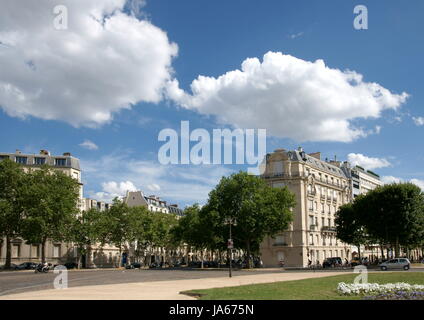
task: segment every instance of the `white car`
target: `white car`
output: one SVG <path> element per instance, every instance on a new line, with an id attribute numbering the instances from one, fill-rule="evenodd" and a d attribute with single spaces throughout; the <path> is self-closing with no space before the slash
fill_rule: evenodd
<path id="1" fill-rule="evenodd" d="M 389 269 L 400 269 L 409 270 L 410 268 L 410 261 L 406 258 L 395 258 L 382 263 L 379 265 L 381 270 L 385 271 Z"/>

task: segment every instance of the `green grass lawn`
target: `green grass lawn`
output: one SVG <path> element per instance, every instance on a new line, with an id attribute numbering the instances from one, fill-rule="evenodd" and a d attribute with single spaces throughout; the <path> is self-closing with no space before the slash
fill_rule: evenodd
<path id="1" fill-rule="evenodd" d="M 199 290 L 194 290 L 187 292 L 191 295 L 200 295 L 200 300 L 355 300 L 363 298 L 356 296 L 342 296 L 337 293 L 336 289 L 339 282 L 352 283 L 357 274 L 346 274 L 321 278 L 280 282 L 264 284 L 248 285 L 234 287 Z M 420 272 L 385 272 L 383 273 L 370 273 L 368 276 L 368 282 L 381 284 L 388 283 L 403 282 L 413 284 L 424 284 L 424 273 Z"/>

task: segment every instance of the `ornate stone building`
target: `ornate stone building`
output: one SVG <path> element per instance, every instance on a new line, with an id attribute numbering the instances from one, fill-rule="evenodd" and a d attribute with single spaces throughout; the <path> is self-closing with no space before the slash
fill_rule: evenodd
<path id="1" fill-rule="evenodd" d="M 261 176 L 271 186 L 279 188 L 286 187 L 295 194 L 296 202 L 296 207 L 292 209 L 294 219 L 288 230 L 278 235 L 274 238 L 267 238 L 261 245 L 261 254 L 265 267 L 278 266 L 282 260 L 286 267 L 307 267 L 310 259 L 313 265 L 318 262 L 322 264 L 325 258 L 332 257 L 351 258 L 351 247 L 339 241 L 336 237 L 334 220 L 336 212 L 341 205 L 350 202 L 353 196 L 348 178 L 340 167 L 322 159 L 320 153 L 306 154 L 301 147 L 297 150 L 287 151 L 283 149 L 278 149 L 265 157 L 265 171 Z"/>

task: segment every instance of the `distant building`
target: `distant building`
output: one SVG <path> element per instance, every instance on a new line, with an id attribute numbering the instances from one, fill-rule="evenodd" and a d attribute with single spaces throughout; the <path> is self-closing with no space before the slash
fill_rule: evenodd
<path id="1" fill-rule="evenodd" d="M 154 195 L 147 196 L 141 191 L 127 191 L 126 195 L 123 199 L 123 202 L 127 204 L 130 207 L 142 206 L 147 208 L 149 211 L 154 212 L 170 213 L 174 214 L 178 216 L 183 216 L 183 210 L 179 208 L 177 204 L 168 205 L 167 202 Z"/>
<path id="2" fill-rule="evenodd" d="M 174 214 L 178 218 L 184 216 L 184 210 L 180 209 L 177 204 L 168 205 L 167 202 L 154 195 L 147 196 L 141 191 L 128 191 L 122 201 L 130 207 L 146 207 L 152 214 L 157 213 Z M 182 246 L 167 252 L 166 248 L 162 247 L 146 247 L 140 252 L 138 258 L 148 264 L 153 263 L 165 263 L 166 259 L 165 257 L 168 256 L 168 260 L 172 255 L 172 260 L 182 260 L 185 254 L 187 256 L 187 247 Z M 129 247 L 129 257 L 135 257 L 135 243 L 131 243 Z"/>
<path id="3" fill-rule="evenodd" d="M 346 162 L 339 163 L 340 168 L 343 170 L 351 182 L 352 197 L 355 198 L 361 194 L 365 194 L 379 186 L 382 186 L 383 184 L 379 177 L 380 176 L 369 170 L 368 171 L 361 167 L 357 166 L 351 167 L 349 163 L 345 161 Z"/>
<path id="4" fill-rule="evenodd" d="M 380 179 L 379 175 L 369 170 L 365 170 L 365 169 L 359 166 L 355 166 L 351 167 L 347 161 L 338 164 L 342 170 L 343 170 L 350 181 L 351 185 L 352 198 L 354 199 L 360 195 L 365 194 L 374 189 L 378 187 L 383 185 L 383 183 Z M 371 259 L 381 257 L 381 251 L 379 245 L 375 244 L 370 244 L 366 246 L 362 245 L 360 249 L 361 255 L 363 257 L 367 257 Z M 352 246 L 352 254 L 355 255 L 359 254 L 359 250 L 357 246 Z"/>

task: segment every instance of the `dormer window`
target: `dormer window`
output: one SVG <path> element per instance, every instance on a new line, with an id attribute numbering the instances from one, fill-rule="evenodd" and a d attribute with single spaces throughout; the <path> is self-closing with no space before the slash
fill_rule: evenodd
<path id="1" fill-rule="evenodd" d="M 46 163 L 46 159 L 41 157 L 36 157 L 34 160 L 34 164 L 37 165 L 44 165 Z"/>
<path id="2" fill-rule="evenodd" d="M 26 166 L 27 162 L 27 157 L 25 157 L 17 156 L 16 159 L 16 163 L 21 164 L 25 164 Z"/>
<path id="3" fill-rule="evenodd" d="M 56 160 L 55 158 L 55 165 L 58 166 L 66 166 L 66 159 L 61 158 L 57 158 Z"/>

